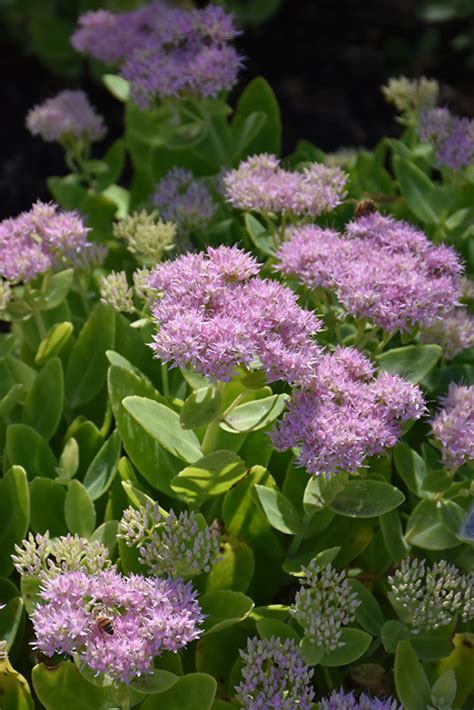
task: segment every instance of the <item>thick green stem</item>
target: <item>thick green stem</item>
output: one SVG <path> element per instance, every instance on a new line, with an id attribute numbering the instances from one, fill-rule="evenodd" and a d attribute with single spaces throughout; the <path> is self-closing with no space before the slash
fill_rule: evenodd
<path id="1" fill-rule="evenodd" d="M 379 344 L 376 350 L 376 354 L 377 354 L 381 353 L 392 337 L 393 333 L 386 331 L 385 331 L 383 335 L 382 341 Z"/>
<path id="2" fill-rule="evenodd" d="M 38 331 L 41 341 L 45 338 L 47 334 L 47 330 L 44 323 L 40 310 L 36 307 L 34 305 L 30 304 L 31 311 Z"/>
<path id="3" fill-rule="evenodd" d="M 300 546 L 304 536 L 304 530 L 299 533 L 295 534 L 291 543 L 288 549 L 287 556 L 290 557 L 294 557 L 296 554 Z"/>
<path id="4" fill-rule="evenodd" d="M 366 322 L 365 318 L 359 321 L 357 325 L 357 330 L 355 336 L 354 343 L 354 347 L 361 349 L 365 346 L 370 337 L 371 333 L 366 331 Z"/>
<path id="5" fill-rule="evenodd" d="M 334 688 L 334 686 L 328 669 L 326 666 L 322 666 L 323 673 L 327 686 L 329 694 Z"/>
<path id="6" fill-rule="evenodd" d="M 213 451 L 219 434 L 221 430 L 219 424 L 228 414 L 231 411 L 236 407 L 245 396 L 247 392 L 244 392 L 237 396 L 236 398 L 225 411 L 220 413 L 207 427 L 201 446 L 203 453 L 207 455 Z M 216 390 L 222 392 L 225 384 L 219 381 L 214 386 Z"/>
<path id="7" fill-rule="evenodd" d="M 340 326 L 340 324 L 336 321 L 334 325 L 334 329 L 336 336 L 336 337 L 338 344 L 342 345 L 344 340 Z"/>
<path id="8" fill-rule="evenodd" d="M 221 420 L 213 420 L 207 427 L 201 446 L 202 452 L 206 455 L 212 452 L 215 446 L 216 441 L 218 435 L 220 431 L 219 422 Z"/>
<path id="9" fill-rule="evenodd" d="M 113 701 L 119 706 L 120 710 L 130 710 L 131 707 L 130 702 L 130 697 L 129 692 L 127 687 L 120 683 L 114 683 L 111 687 L 111 692 Z"/>
<path id="10" fill-rule="evenodd" d="M 47 330 L 45 326 L 42 318 L 41 313 L 36 307 L 31 306 L 32 313 L 39 333 L 41 340 L 45 338 L 47 334 Z"/>
<path id="11" fill-rule="evenodd" d="M 222 414 L 219 419 L 222 420 L 226 418 L 230 412 L 234 410 L 243 400 L 246 397 L 248 393 L 247 391 L 239 394 L 235 399 L 229 406 Z"/>
<path id="12" fill-rule="evenodd" d="M 169 397 L 170 393 L 169 384 L 168 367 L 166 363 L 162 362 L 161 365 L 162 384 L 164 396 Z"/>
<path id="13" fill-rule="evenodd" d="M 70 170 L 74 173 L 89 187 L 94 188 L 95 184 L 95 178 L 87 166 L 87 162 L 90 157 L 90 144 L 81 141 L 73 140 L 68 140 L 63 142 L 63 146 L 65 150 L 65 161 Z"/>
<path id="14" fill-rule="evenodd" d="M 107 435 L 110 429 L 112 421 L 112 409 L 110 399 L 108 399 L 106 409 L 102 426 L 100 430 L 100 434 L 105 438 Z"/>
<path id="15" fill-rule="evenodd" d="M 305 532 L 307 527 L 311 520 L 313 516 L 313 512 L 309 512 L 304 515 L 301 527 L 301 530 L 297 533 L 294 536 L 287 553 L 288 557 L 292 557 L 295 556 L 304 538 Z"/>
<path id="16" fill-rule="evenodd" d="M 79 295 L 86 319 L 89 313 L 89 306 L 86 295 L 87 291 L 87 287 L 86 280 L 84 274 L 79 274 L 76 279 L 77 289 L 74 291 Z"/>

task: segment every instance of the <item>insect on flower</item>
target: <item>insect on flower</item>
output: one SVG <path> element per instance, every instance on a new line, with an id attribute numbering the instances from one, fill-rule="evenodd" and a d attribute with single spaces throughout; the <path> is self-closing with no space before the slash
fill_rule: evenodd
<path id="1" fill-rule="evenodd" d="M 377 212 L 377 207 L 375 202 L 372 199 L 368 198 L 362 200 L 357 203 L 355 211 L 355 218 L 356 220 L 362 217 L 365 217 L 376 212 Z"/>
<path id="2" fill-rule="evenodd" d="M 113 636 L 114 634 L 114 628 L 113 623 L 111 619 L 105 616 L 99 616 L 97 619 L 97 625 L 101 633 L 104 634 L 104 633 Z"/>

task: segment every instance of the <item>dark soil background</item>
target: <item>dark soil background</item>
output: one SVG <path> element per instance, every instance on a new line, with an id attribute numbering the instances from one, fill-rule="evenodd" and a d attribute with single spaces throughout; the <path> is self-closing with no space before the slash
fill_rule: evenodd
<path id="1" fill-rule="evenodd" d="M 427 75 L 438 79 L 442 87 L 442 99 L 457 113 L 473 115 L 472 74 L 468 62 L 470 47 L 461 52 L 453 52 L 452 41 L 463 28 L 463 21 L 453 21 L 434 26 L 419 20 L 416 0 L 285 0 L 281 7 L 273 18 L 259 27 L 246 30 L 238 42 L 247 59 L 241 82 L 235 93 L 254 76 L 263 75 L 273 86 L 281 106 L 284 126 L 284 153 L 290 152 L 299 138 L 305 138 L 324 150 L 331 151 L 343 146 L 371 147 L 384 135 L 398 133 L 391 108 L 386 105 L 379 88 L 390 76 L 401 74 L 412 76 Z M 73 80 L 51 74 L 25 45 L 14 40 L 0 25 L 0 58 L 2 65 L 1 97 L 3 110 L 0 132 L 2 151 L 0 166 L 0 217 L 15 215 L 38 198 L 49 199 L 45 181 L 48 175 L 65 173 L 61 148 L 30 136 L 24 127 L 24 118 L 30 107 L 64 88 L 82 87 L 88 92 L 93 103 L 106 118 L 112 140 L 121 132 L 121 107 L 83 71 L 81 77 Z"/>

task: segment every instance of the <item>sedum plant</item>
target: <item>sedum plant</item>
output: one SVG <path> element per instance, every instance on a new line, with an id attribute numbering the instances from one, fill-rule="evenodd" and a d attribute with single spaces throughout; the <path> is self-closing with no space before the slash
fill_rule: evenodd
<path id="1" fill-rule="evenodd" d="M 2 446 L 0 489 L 0 704 L 17 708 L 230 710 L 234 708 L 385 708 L 470 710 L 474 704 L 472 589 L 474 526 L 473 490 L 472 213 L 472 125 L 437 103 L 437 84 L 428 79 L 388 79 L 384 93 L 400 115 L 403 135 L 385 139 L 371 151 L 356 149 L 329 156 L 304 140 L 289 155 L 281 156 L 281 115 L 272 89 L 261 77 L 247 84 L 234 102 L 227 92 L 246 71 L 234 42 L 239 32 L 234 18 L 218 4 L 196 7 L 136 2 L 131 8 L 90 10 L 79 17 L 71 41 L 77 51 L 94 59 L 95 74 L 124 109 L 124 135 L 102 149 L 105 124 L 82 92 L 65 91 L 31 110 L 26 121 L 35 136 L 61 144 L 69 174 L 48 179 L 52 199 L 0 223 L 0 438 Z"/>

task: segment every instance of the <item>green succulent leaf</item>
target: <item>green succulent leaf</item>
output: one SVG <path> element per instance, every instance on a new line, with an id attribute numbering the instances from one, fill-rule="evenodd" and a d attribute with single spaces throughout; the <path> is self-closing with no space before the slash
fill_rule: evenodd
<path id="1" fill-rule="evenodd" d="M 240 457 L 231 451 L 219 450 L 201 458 L 192 465 L 185 468 L 171 481 L 171 488 L 182 499 L 191 503 L 201 504 L 206 498 L 218 495 L 225 492 L 247 474 L 247 467 Z"/>
<path id="2" fill-rule="evenodd" d="M 369 518 L 378 516 L 388 512 L 402 504 L 405 498 L 402 492 L 394 486 L 384 482 L 365 479 L 367 480 L 351 480 L 347 482 L 343 490 L 335 496 L 329 504 L 329 508 L 340 515 L 356 518 Z"/>

